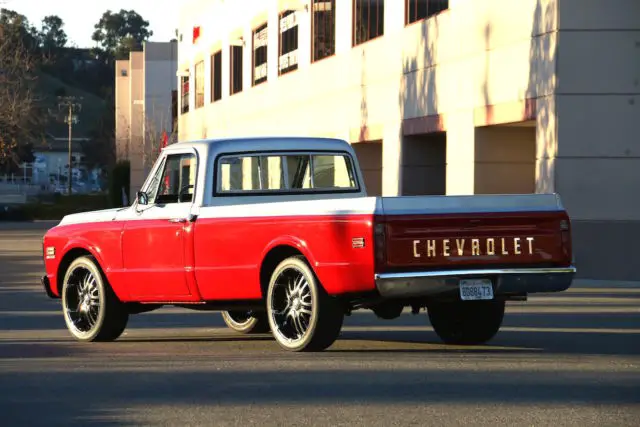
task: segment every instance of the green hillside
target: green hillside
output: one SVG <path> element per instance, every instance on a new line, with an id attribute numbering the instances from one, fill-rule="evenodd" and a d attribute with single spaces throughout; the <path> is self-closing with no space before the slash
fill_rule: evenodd
<path id="1" fill-rule="evenodd" d="M 105 106 L 105 101 L 99 97 L 76 87 L 68 85 L 55 77 L 45 73 L 40 73 L 36 82 L 37 94 L 42 106 L 52 112 L 59 113 L 57 95 L 82 97 L 82 110 L 77 114 L 79 121 L 73 125 L 73 137 L 89 137 L 91 132 L 97 124 L 103 113 Z M 47 132 L 56 137 L 63 137 L 68 135 L 68 126 L 62 119 L 61 113 L 56 117 L 51 117 L 47 126 Z"/>

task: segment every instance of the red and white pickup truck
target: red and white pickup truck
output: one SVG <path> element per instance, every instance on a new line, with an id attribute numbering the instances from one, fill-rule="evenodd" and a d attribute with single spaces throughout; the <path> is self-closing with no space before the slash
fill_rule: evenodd
<path id="1" fill-rule="evenodd" d="M 524 300 L 529 293 L 563 291 L 570 287 L 576 270 L 572 262 L 570 222 L 557 194 L 385 197 L 368 197 L 354 151 L 346 141 L 320 138 L 271 137 L 180 142 L 164 149 L 133 204 L 128 207 L 69 215 L 44 235 L 43 250 L 46 272 L 41 281 L 49 297 L 61 299 L 66 326 L 78 341 L 116 340 L 124 331 L 130 315 L 172 305 L 200 310 L 220 310 L 228 327 L 243 333 L 271 332 L 282 348 L 293 351 L 318 351 L 328 348 L 339 336 L 344 317 L 357 309 L 371 309 L 380 319 L 396 319 L 409 306 L 415 315 L 425 307 L 434 330 L 445 343 L 474 344 L 490 341 L 502 324 L 506 300 Z"/>

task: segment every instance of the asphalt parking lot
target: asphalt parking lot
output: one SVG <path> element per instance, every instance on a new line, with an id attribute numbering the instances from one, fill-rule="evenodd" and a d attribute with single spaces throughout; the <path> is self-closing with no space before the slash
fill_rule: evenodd
<path id="1" fill-rule="evenodd" d="M 327 352 L 311 354 L 284 353 L 268 335 L 248 338 L 225 329 L 219 313 L 197 312 L 168 308 L 133 317 L 123 337 L 114 343 L 86 344 L 73 342 L 65 329 L 58 302 L 47 298 L 38 281 L 42 273 L 41 238 L 49 223 L 0 223 L 0 410 L 2 426 L 68 425 L 362 425 L 594 425 L 637 426 L 640 419 L 640 288 L 627 285 L 577 283 L 568 293 L 531 297 L 527 303 L 510 303 L 503 329 L 489 345 L 471 348 L 443 346 L 429 325 L 426 315 L 405 315 L 394 321 L 377 320 L 372 314 L 357 312 L 346 320 L 342 336 Z"/>

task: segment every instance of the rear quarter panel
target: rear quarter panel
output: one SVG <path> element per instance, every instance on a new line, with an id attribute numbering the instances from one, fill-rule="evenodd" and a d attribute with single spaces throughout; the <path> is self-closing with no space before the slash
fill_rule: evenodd
<path id="1" fill-rule="evenodd" d="M 324 208 L 314 209 L 322 204 L 305 202 L 280 204 L 275 202 L 264 212 L 257 206 L 212 207 L 203 209 L 195 225 L 195 270 L 199 290 L 204 300 L 254 299 L 261 298 L 260 267 L 268 252 L 281 244 L 297 248 L 307 259 L 327 292 L 331 294 L 374 290 L 373 239 L 373 207 L 367 207 L 366 199 L 362 199 L 365 209 L 340 208 L 332 209 L 332 201 L 326 201 Z M 353 239 L 364 238 L 364 247 L 354 247 Z"/>

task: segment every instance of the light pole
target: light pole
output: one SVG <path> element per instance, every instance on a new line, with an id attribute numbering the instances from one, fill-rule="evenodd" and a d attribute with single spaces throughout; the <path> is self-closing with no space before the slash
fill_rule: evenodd
<path id="1" fill-rule="evenodd" d="M 73 123 L 77 123 L 78 119 L 77 115 L 73 114 L 81 110 L 82 106 L 81 102 L 83 98 L 82 97 L 68 96 L 63 97 L 58 97 L 58 106 L 60 110 L 67 109 L 65 120 L 68 124 L 68 195 L 72 195 L 72 129 Z"/>

